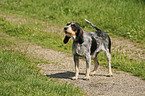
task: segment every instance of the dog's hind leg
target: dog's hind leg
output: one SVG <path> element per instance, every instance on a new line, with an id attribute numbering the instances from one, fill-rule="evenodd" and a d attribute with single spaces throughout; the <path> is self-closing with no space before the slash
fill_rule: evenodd
<path id="1" fill-rule="evenodd" d="M 109 75 L 110 77 L 113 76 L 111 69 L 111 53 L 108 51 L 110 50 L 106 51 L 105 52 L 106 56 L 109 63 Z"/>

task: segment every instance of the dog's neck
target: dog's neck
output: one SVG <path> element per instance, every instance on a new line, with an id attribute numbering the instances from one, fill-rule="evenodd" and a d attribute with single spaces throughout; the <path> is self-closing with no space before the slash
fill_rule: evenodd
<path id="1" fill-rule="evenodd" d="M 73 37 L 72 35 L 73 42 L 75 43 L 79 43 L 78 38 L 75 34 Z M 84 31 L 83 33 L 83 38 L 84 36 Z"/>
<path id="2" fill-rule="evenodd" d="M 72 36 L 73 40 L 75 41 L 76 39 L 76 35 Z"/>

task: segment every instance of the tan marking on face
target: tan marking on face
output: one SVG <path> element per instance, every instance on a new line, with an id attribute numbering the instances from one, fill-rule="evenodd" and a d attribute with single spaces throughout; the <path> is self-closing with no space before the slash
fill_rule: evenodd
<path id="1" fill-rule="evenodd" d="M 68 36 L 75 36 L 76 34 L 76 32 L 72 30 L 71 25 L 67 26 L 68 29 L 65 31 L 69 32 L 65 34 Z"/>

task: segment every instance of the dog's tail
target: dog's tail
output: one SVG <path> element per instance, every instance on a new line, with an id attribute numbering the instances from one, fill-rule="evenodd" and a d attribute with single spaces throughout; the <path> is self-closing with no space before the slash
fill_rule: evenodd
<path id="1" fill-rule="evenodd" d="M 91 23 L 91 26 L 95 28 L 95 29 L 99 31 L 101 29 L 98 28 L 92 23 L 86 19 L 84 20 L 87 21 L 90 25 Z"/>

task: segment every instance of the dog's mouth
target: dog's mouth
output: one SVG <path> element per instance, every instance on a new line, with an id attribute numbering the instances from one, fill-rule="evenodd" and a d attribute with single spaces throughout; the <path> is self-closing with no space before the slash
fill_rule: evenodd
<path id="1" fill-rule="evenodd" d="M 74 36 L 75 34 L 75 32 L 68 27 L 64 27 L 64 31 L 67 36 Z"/>
<path id="2" fill-rule="evenodd" d="M 65 34 L 71 34 L 71 33 L 65 30 Z"/>
<path id="3" fill-rule="evenodd" d="M 71 32 L 69 27 L 65 26 L 64 29 L 65 34 L 71 34 L 73 32 Z"/>
<path id="4" fill-rule="evenodd" d="M 65 35 L 70 37 L 71 35 L 71 33 L 67 31 L 65 31 Z"/>

